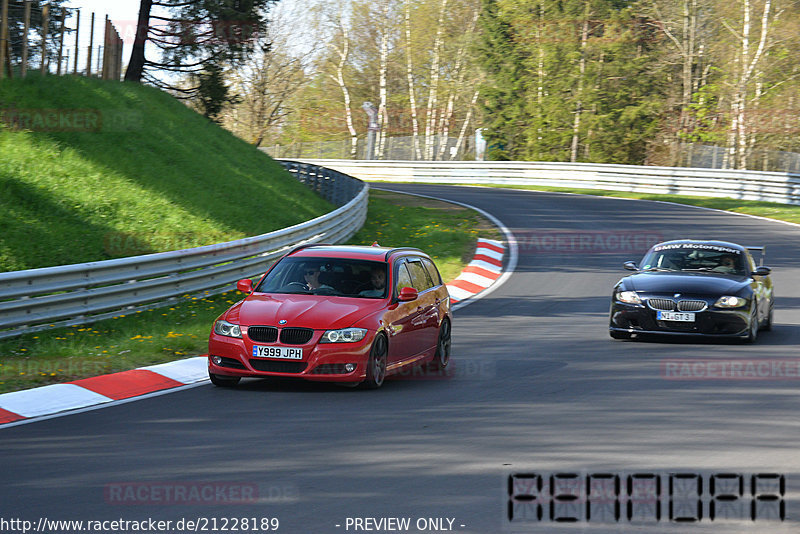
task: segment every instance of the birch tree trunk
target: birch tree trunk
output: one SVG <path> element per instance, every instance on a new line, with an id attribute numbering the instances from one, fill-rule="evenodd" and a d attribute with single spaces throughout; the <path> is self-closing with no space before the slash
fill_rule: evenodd
<path id="1" fill-rule="evenodd" d="M 458 137 L 455 149 L 451 155 L 449 160 L 453 160 L 461 149 L 468 127 L 469 126 L 475 105 L 479 96 L 480 89 L 479 88 L 474 91 L 472 99 L 464 121 Z"/>
<path id="2" fill-rule="evenodd" d="M 415 87 L 413 75 L 412 54 L 411 25 L 411 0 L 406 0 L 404 10 L 406 61 L 406 66 L 412 129 L 412 140 L 414 159 L 419 160 L 423 159 L 419 141 L 419 128 L 415 92 Z"/>
<path id="3" fill-rule="evenodd" d="M 756 51 L 751 56 L 750 47 L 750 42 L 752 7 L 750 0 L 743 0 L 743 18 L 742 33 L 740 37 L 741 46 L 738 59 L 739 67 L 738 71 L 739 77 L 735 80 L 733 97 L 731 103 L 731 124 L 728 136 L 727 159 L 728 166 L 740 169 L 746 169 L 749 150 L 748 143 L 747 110 L 747 97 L 749 85 L 752 79 L 755 69 L 763 55 L 766 44 L 769 28 L 769 21 L 771 9 L 771 0 L 765 1 L 761 19 L 761 33 Z"/>
<path id="4" fill-rule="evenodd" d="M 431 52 L 432 58 L 429 81 L 430 87 L 427 105 L 426 118 L 425 141 L 425 160 L 433 160 L 434 154 L 434 139 L 435 133 L 434 129 L 436 122 L 439 76 L 439 67 L 441 52 L 441 44 L 446 6 L 448 0 L 442 0 L 440 12 L 437 24 L 437 29 L 433 47 Z"/>
<path id="5" fill-rule="evenodd" d="M 341 12 L 340 11 L 338 22 L 341 33 L 342 41 L 341 46 L 332 45 L 335 49 L 338 56 L 338 61 L 336 65 L 336 74 L 332 77 L 342 90 L 346 124 L 350 135 L 351 145 L 350 155 L 354 160 L 357 155 L 357 133 L 354 127 L 352 114 L 350 93 L 344 78 L 344 70 L 349 54 L 350 43 L 348 30 Z"/>
<path id="6" fill-rule="evenodd" d="M 745 136 L 746 130 L 744 125 L 746 109 L 746 97 L 747 87 L 746 70 L 745 68 L 749 60 L 749 46 L 751 26 L 751 7 L 750 0 L 744 0 L 743 5 L 744 9 L 743 18 L 743 29 L 741 43 L 741 57 L 742 75 L 736 86 L 736 103 L 737 101 L 735 120 L 736 130 L 734 133 L 734 146 L 731 147 L 733 157 L 732 161 L 735 162 L 735 168 L 740 169 L 744 168 L 741 163 L 743 154 L 746 150 L 745 141 Z"/>
<path id="7" fill-rule="evenodd" d="M 453 119 L 456 98 L 464 92 L 466 69 L 464 68 L 466 48 L 462 43 L 457 52 L 453 73 L 456 77 L 455 83 L 450 87 L 445 112 L 441 115 L 439 123 L 440 123 L 439 132 L 443 141 L 440 143 L 438 159 L 443 161 L 447 147 L 447 141 L 449 137 L 449 129 Z M 473 34 L 480 14 L 480 10 L 476 9 L 465 32 L 467 36 Z"/>
<path id="8" fill-rule="evenodd" d="M 384 153 L 386 136 L 389 120 L 387 110 L 387 69 L 389 37 L 389 15 L 388 0 L 383 0 L 381 7 L 381 22 L 379 25 L 381 33 L 379 78 L 379 98 L 378 115 L 379 127 L 377 143 L 377 159 L 384 159 Z"/>

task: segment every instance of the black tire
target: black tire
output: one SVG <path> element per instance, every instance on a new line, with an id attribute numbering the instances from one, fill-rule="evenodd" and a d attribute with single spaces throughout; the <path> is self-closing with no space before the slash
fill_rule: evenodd
<path id="1" fill-rule="evenodd" d="M 381 387 L 384 381 L 386 374 L 388 347 L 387 341 L 385 335 L 379 334 L 375 339 L 370 354 L 367 365 L 366 378 L 363 383 L 363 386 L 368 389 L 376 389 Z"/>
<path id="2" fill-rule="evenodd" d="M 225 376 L 209 373 L 209 377 L 211 382 L 216 386 L 223 387 L 233 387 L 237 385 L 240 381 L 242 377 Z"/>
<path id="3" fill-rule="evenodd" d="M 758 307 L 754 303 L 754 309 L 752 314 L 750 318 L 749 330 L 745 340 L 746 343 L 753 343 L 757 340 L 758 334 L 760 327 L 760 323 L 758 313 Z"/>
<path id="4" fill-rule="evenodd" d="M 445 369 L 449 364 L 451 352 L 451 327 L 449 319 L 445 319 L 440 327 L 436 351 L 432 363 L 435 368 L 440 369 Z"/>
<path id="5" fill-rule="evenodd" d="M 766 322 L 765 323 L 762 327 L 762 330 L 766 331 L 770 331 L 772 330 L 773 320 L 773 306 L 771 303 L 769 310 Z"/>
<path id="6" fill-rule="evenodd" d="M 621 339 L 631 339 L 632 335 L 631 333 L 627 332 L 623 332 L 611 330 L 609 332 L 611 338 L 620 340 Z"/>

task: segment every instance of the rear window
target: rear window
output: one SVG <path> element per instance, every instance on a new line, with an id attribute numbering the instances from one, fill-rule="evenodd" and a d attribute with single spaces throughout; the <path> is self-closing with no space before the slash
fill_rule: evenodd
<path id="1" fill-rule="evenodd" d="M 408 266 L 414 288 L 419 292 L 422 292 L 434 286 L 430 276 L 420 260 L 408 260 Z"/>
<path id="2" fill-rule="evenodd" d="M 431 278 L 433 282 L 434 286 L 442 285 L 442 282 L 440 274 L 434 263 L 430 260 L 426 258 L 422 258 L 422 261 Z"/>

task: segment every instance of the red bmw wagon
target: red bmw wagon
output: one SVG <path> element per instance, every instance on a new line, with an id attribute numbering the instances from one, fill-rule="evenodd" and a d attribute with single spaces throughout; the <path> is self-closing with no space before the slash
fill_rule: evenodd
<path id="1" fill-rule="evenodd" d="M 450 360 L 452 319 L 449 294 L 432 259 L 419 249 L 332 245 L 305 245 L 296 248 L 277 261 L 255 285 L 250 279 L 239 280 L 237 288 L 248 295 L 225 312 L 215 321 L 209 339 L 208 365 L 210 379 L 216 386 L 234 386 L 244 377 L 300 377 L 308 380 L 340 382 L 372 388 L 380 387 L 386 377 L 410 366 L 428 364 L 443 369 Z"/>

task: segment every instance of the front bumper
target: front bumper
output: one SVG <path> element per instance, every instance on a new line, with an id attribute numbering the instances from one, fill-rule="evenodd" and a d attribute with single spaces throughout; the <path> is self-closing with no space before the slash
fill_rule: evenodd
<path id="1" fill-rule="evenodd" d="M 209 338 L 208 369 L 211 374 L 226 376 L 247 377 L 292 377 L 315 381 L 342 382 L 359 382 L 365 379 L 368 359 L 375 332 L 370 332 L 358 343 L 317 343 L 323 332 L 317 331 L 309 342 L 303 345 L 287 345 L 279 343 L 255 343 L 245 336 L 243 339 L 220 336 L 212 332 Z M 268 358 L 253 358 L 251 349 L 255 345 L 265 345 L 301 348 L 303 352 L 303 360 L 292 360 Z M 348 373 L 344 367 L 348 363 L 357 365 L 354 371 Z M 214 363 L 214 357 L 221 358 L 220 363 Z"/>
<path id="2" fill-rule="evenodd" d="M 611 331 L 639 334 L 696 335 L 715 337 L 746 337 L 748 333 L 750 324 L 750 307 L 726 310 L 711 307 L 703 311 L 695 312 L 695 321 L 691 322 L 665 321 L 657 319 L 657 311 L 649 308 L 645 305 L 633 305 L 614 300 L 611 305 L 609 327 Z"/>

